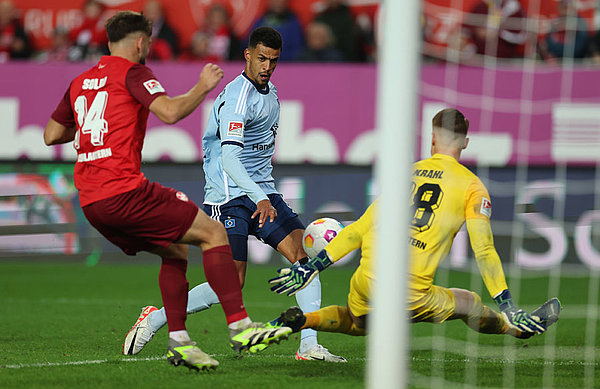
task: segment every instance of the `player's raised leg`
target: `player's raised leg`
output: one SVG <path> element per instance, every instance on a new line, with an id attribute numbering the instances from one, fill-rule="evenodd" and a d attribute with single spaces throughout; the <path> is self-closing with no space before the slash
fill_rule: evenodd
<path id="1" fill-rule="evenodd" d="M 140 332 L 152 334 L 141 337 L 138 337 L 135 347 L 130 347 L 127 338 L 124 347 L 124 352 L 127 356 L 128 350 L 132 354 L 138 353 L 151 338 L 153 334 L 161 328 L 167 323 L 167 319 L 164 308 L 149 311 L 145 319 L 138 319 L 139 324 L 133 325 L 141 327 Z M 207 282 L 196 286 L 188 293 L 188 298 L 187 313 L 193 313 L 198 312 L 209 308 L 213 305 L 219 302 L 219 297 Z M 210 266 L 211 245 L 223 246 L 223 239 L 228 240 L 233 245 L 232 250 L 236 252 L 239 257 L 245 259 L 247 256 L 247 236 L 235 235 L 227 237 L 219 236 L 211 236 L 207 235 L 200 238 L 207 241 L 213 242 L 204 253 L 205 259 L 208 251 L 208 265 Z M 233 278 L 238 279 L 238 285 L 243 286 L 246 270 L 247 261 L 243 260 L 233 260 L 236 277 L 229 277 L 229 280 L 233 286 Z M 221 224 L 207 217 L 205 221 L 209 227 L 219 225 L 219 227 L 210 229 L 213 233 L 222 234 L 224 230 Z M 232 345 L 239 349 L 239 343 L 232 342 Z M 259 351 L 265 347 L 253 348 L 252 351 Z"/>
<path id="2" fill-rule="evenodd" d="M 193 314 L 208 309 L 213 305 L 219 303 L 217 294 L 213 291 L 208 282 L 206 282 L 193 287 L 188 293 L 188 297 L 187 314 Z M 152 331 L 152 335 L 167 323 L 166 315 L 164 307 L 159 309 L 155 307 L 149 306 L 143 308 L 138 322 L 145 320 L 143 324 L 147 327 L 149 331 Z M 234 261 L 236 267 L 242 288 L 246 270 L 246 262 L 238 261 Z M 134 348 L 132 352 L 128 353 L 124 351 L 125 355 L 138 353 L 144 345 Z M 150 336 L 146 343 L 152 338 Z"/>
<path id="3" fill-rule="evenodd" d="M 190 311 L 196 311 L 204 307 L 208 307 L 215 302 L 220 302 L 225 313 L 230 334 L 230 342 L 235 351 L 249 350 L 255 352 L 265 348 L 270 344 L 286 338 L 292 330 L 286 327 L 275 329 L 266 327 L 259 323 L 253 323 L 248 316 L 243 303 L 242 294 L 238 276 L 225 230 L 222 224 L 211 219 L 203 212 L 199 210 L 191 226 L 179 242 L 197 245 L 203 249 L 203 262 L 205 275 L 209 283 L 202 284 L 196 287 L 193 295 L 195 299 L 192 303 L 188 304 L 187 280 L 184 284 L 185 296 L 183 305 L 171 310 L 179 315 L 186 313 L 192 304 Z M 161 311 L 149 308 L 145 318 L 142 314 L 126 338 L 124 349 L 124 354 L 134 354 L 139 352 L 166 320 L 169 324 L 171 339 L 171 319 L 169 309 L 165 303 L 165 309 Z M 155 251 L 164 258 L 170 256 L 162 248 Z M 166 269 L 170 269 L 171 262 L 167 261 Z M 203 303 L 205 297 L 212 303 Z M 169 246 L 174 247 L 187 245 L 180 244 Z M 133 332 L 141 335 L 133 338 Z M 186 342 L 182 346 L 190 346 Z M 185 361 L 181 363 L 189 367 Z M 183 339 L 175 338 L 178 342 Z"/>
<path id="4" fill-rule="evenodd" d="M 253 323 L 248 316 L 243 303 L 241 288 L 236 267 L 233 260 L 225 229 L 221 223 L 211 219 L 203 211 L 199 211 L 193 224 L 180 241 L 200 246 L 203 251 L 203 262 L 205 275 L 210 286 L 217 296 L 225 313 L 230 334 L 230 342 L 235 351 L 239 352 L 244 350 L 257 351 L 253 346 L 260 344 L 267 345 L 285 338 L 291 333 L 291 329 L 284 327 L 276 329 L 266 327 L 259 323 Z"/>
<path id="5" fill-rule="evenodd" d="M 164 306 L 160 309 L 152 306 L 142 307 L 142 311 L 138 319 L 126 337 L 123 351 L 124 355 L 134 355 L 140 352 L 143 348 L 153 337 L 156 332 L 167 324 L 167 318 Z M 188 293 L 187 314 L 191 314 L 205 310 L 209 308 L 213 305 L 219 303 L 218 297 L 207 282 L 204 282 L 191 289 Z"/>

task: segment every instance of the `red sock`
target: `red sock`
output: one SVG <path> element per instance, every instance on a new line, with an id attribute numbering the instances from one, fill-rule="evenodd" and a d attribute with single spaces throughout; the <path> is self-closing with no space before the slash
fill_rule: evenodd
<path id="1" fill-rule="evenodd" d="M 228 324 L 248 317 L 243 304 L 242 293 L 238 275 L 235 265 L 233 261 L 231 249 L 229 245 L 223 245 L 207 250 L 203 252 L 203 263 L 205 275 L 209 284 L 218 297 L 227 319 Z"/>
<path id="2" fill-rule="evenodd" d="M 159 274 L 159 282 L 163 303 L 165 309 L 169 331 L 186 330 L 185 324 L 187 307 L 189 282 L 186 280 L 187 260 L 172 258 L 162 258 L 162 264 Z"/>

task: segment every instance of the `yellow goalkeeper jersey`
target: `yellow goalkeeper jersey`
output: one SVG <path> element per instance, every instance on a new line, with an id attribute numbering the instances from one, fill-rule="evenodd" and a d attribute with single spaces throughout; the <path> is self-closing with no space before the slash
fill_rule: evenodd
<path id="1" fill-rule="evenodd" d="M 374 221 L 377 201 L 370 205 L 363 215 L 356 221 L 342 229 L 338 235 L 326 246 L 326 250 L 329 255 L 330 259 L 334 262 L 340 259 L 355 249 L 361 248 L 362 254 L 359 267 L 356 271 L 357 275 L 370 279 L 374 279 L 374 269 L 372 263 L 373 262 L 375 239 L 375 226 Z"/>
<path id="2" fill-rule="evenodd" d="M 487 190 L 479 178 L 451 156 L 436 153 L 431 158 L 417 162 L 413 165 L 411 201 L 411 232 L 408 240 L 410 257 L 409 266 L 409 302 L 416 301 L 431 287 L 437 268 L 449 252 L 456 234 L 466 221 L 472 247 L 485 284 L 491 296 L 495 296 L 507 287 L 500 260 L 493 243 L 493 237 L 490 224 L 491 202 Z M 374 280 L 375 219 L 378 203 L 376 200 L 357 221 L 344 228 L 325 248 L 333 263 L 355 249 L 362 248 L 362 258 L 355 275 Z"/>
<path id="3" fill-rule="evenodd" d="M 487 190 L 479 178 L 451 156 L 440 154 L 435 154 L 430 158 L 416 162 L 413 166 L 411 194 L 411 232 L 409 238 L 409 251 L 411 258 L 409 268 L 409 302 L 417 300 L 432 285 L 436 269 L 449 253 L 454 237 L 466 220 L 472 247 L 485 284 L 492 297 L 507 288 L 500 260 L 494 246 L 490 224 L 491 210 L 491 201 Z"/>

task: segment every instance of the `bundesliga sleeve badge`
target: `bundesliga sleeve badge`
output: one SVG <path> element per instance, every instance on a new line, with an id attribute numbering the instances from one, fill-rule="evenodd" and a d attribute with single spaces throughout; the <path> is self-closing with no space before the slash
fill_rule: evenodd
<path id="1" fill-rule="evenodd" d="M 243 136 L 244 125 L 243 122 L 235 121 L 231 121 L 228 123 L 228 127 L 227 136 L 232 137 L 242 138 Z"/>
<path id="2" fill-rule="evenodd" d="M 480 209 L 480 213 L 490 218 L 491 216 L 492 207 L 491 202 L 490 200 L 486 198 L 482 198 L 481 206 Z"/>
<path id="3" fill-rule="evenodd" d="M 151 80 L 145 81 L 143 84 L 147 91 L 152 95 L 156 93 L 165 92 L 165 90 L 157 80 L 153 79 Z"/>

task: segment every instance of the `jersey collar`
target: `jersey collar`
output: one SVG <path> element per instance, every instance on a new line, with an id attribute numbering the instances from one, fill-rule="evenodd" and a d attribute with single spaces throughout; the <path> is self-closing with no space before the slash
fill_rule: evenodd
<path id="1" fill-rule="evenodd" d="M 134 63 L 125 58 L 118 56 L 108 55 L 104 55 L 99 60 L 97 65 L 103 65 L 108 63 L 123 62 L 134 64 Z"/>
<path id="2" fill-rule="evenodd" d="M 432 158 L 437 159 L 442 159 L 449 160 L 453 161 L 458 162 L 455 158 L 449 155 L 437 153 L 433 155 L 432 154 Z"/>
<path id="3" fill-rule="evenodd" d="M 269 94 L 269 89 L 270 91 L 269 84 L 266 85 L 266 87 L 261 89 L 254 81 L 250 79 L 245 72 L 242 72 L 242 76 L 244 76 L 248 81 L 252 83 L 258 92 L 265 95 Z"/>

